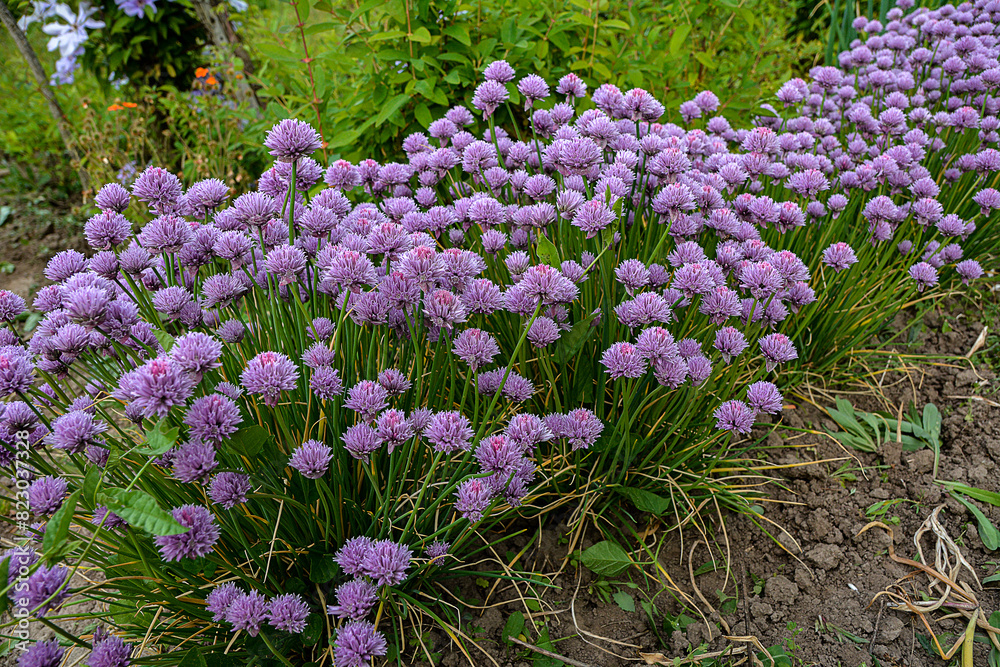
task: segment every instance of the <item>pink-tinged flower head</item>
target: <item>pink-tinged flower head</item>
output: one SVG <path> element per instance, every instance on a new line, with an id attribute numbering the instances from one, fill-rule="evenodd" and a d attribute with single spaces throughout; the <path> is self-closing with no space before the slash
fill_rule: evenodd
<path id="1" fill-rule="evenodd" d="M 735 434 L 749 434 L 752 428 L 755 417 L 754 411 L 742 401 L 732 400 L 722 404 L 713 414 L 717 421 L 716 428 L 723 430 L 727 430 Z"/>
<path id="2" fill-rule="evenodd" d="M 570 73 L 562 77 L 559 81 L 556 90 L 557 93 L 564 95 L 569 99 L 586 97 L 587 84 L 576 74 Z"/>
<path id="3" fill-rule="evenodd" d="M 983 270 L 980 265 L 976 260 L 965 260 L 956 264 L 955 269 L 962 278 L 963 284 L 968 285 L 970 282 L 979 278 L 983 275 Z"/>
<path id="4" fill-rule="evenodd" d="M 423 436 L 433 445 L 436 451 L 447 453 L 452 453 L 458 451 L 467 451 L 470 447 L 471 441 L 474 434 L 468 419 L 456 411 L 438 412 L 432 416 Z"/>
<path id="5" fill-rule="evenodd" d="M 505 84 L 511 81 L 515 78 L 515 71 L 511 65 L 505 60 L 496 60 L 487 65 L 483 73 L 484 79 L 488 81 L 495 81 L 501 84 Z"/>
<path id="6" fill-rule="evenodd" d="M 271 155 L 283 162 L 293 162 L 300 158 L 309 156 L 323 146 L 320 136 L 310 124 L 296 119 L 284 119 L 270 129 L 264 142 L 264 146 L 268 148 Z"/>
<path id="7" fill-rule="evenodd" d="M 395 448 L 404 444 L 414 436 L 413 426 L 402 411 L 394 409 L 383 411 L 378 417 L 375 424 L 376 434 L 380 442 L 387 446 L 387 451 L 390 455 Z"/>
<path id="8" fill-rule="evenodd" d="M 172 407 L 184 404 L 192 394 L 195 384 L 189 373 L 185 372 L 178 364 L 168 357 L 161 356 L 151 360 L 141 367 L 122 376 L 116 396 L 128 401 L 147 419 L 160 418 L 164 417 Z"/>
<path id="9" fill-rule="evenodd" d="M 833 244 L 823 252 L 823 260 L 825 264 L 833 269 L 837 272 L 848 269 L 852 265 L 859 262 L 852 248 L 847 244 L 843 242 L 839 242 Z"/>
<path id="10" fill-rule="evenodd" d="M 749 345 L 744 335 L 737 329 L 733 327 L 725 327 L 717 330 L 714 347 L 721 352 L 724 363 L 729 364 L 733 358 L 745 351 Z"/>
<path id="11" fill-rule="evenodd" d="M 455 509 L 464 518 L 473 523 L 477 522 L 483 518 L 483 513 L 487 510 L 495 495 L 491 485 L 485 478 L 470 478 L 461 483 L 456 492 Z"/>
<path id="12" fill-rule="evenodd" d="M 454 339 L 453 352 L 469 365 L 470 369 L 474 372 L 491 363 L 493 359 L 500 351 L 498 344 L 494 338 L 480 329 L 472 328 L 463 331 Z"/>
<path id="13" fill-rule="evenodd" d="M 387 399 L 389 395 L 387 390 L 378 383 L 370 380 L 364 380 L 349 389 L 349 398 L 344 403 L 345 407 L 359 413 L 365 421 L 372 421 L 378 413 L 388 407 Z"/>
<path id="14" fill-rule="evenodd" d="M 306 267 L 307 263 L 305 254 L 301 249 L 286 244 L 278 246 L 270 250 L 267 254 L 264 266 L 267 272 L 276 278 L 279 286 L 289 285 L 297 281 L 299 276 Z"/>
<path id="15" fill-rule="evenodd" d="M 517 86 L 519 91 L 525 98 L 525 110 L 531 108 L 534 102 L 547 98 L 549 95 L 549 89 L 548 85 L 543 78 L 535 74 L 530 74 L 519 81 Z"/>
<path id="16" fill-rule="evenodd" d="M 574 450 L 588 448 L 595 443 L 604 429 L 604 424 L 590 409 L 580 408 L 565 414 L 553 413 L 544 418 L 545 423 L 557 438 L 564 438 L 568 440 Z"/>
<path id="17" fill-rule="evenodd" d="M 789 338 L 783 334 L 777 333 L 772 333 L 760 339 L 759 343 L 761 351 L 765 359 L 765 366 L 767 371 L 771 371 L 779 364 L 794 360 L 798 357 L 797 352 L 793 344 Z"/>
<path id="18" fill-rule="evenodd" d="M 646 361 L 640 352 L 633 344 L 619 342 L 614 344 L 604 352 L 600 363 L 605 366 L 611 378 L 618 379 L 622 377 L 635 378 L 641 377 L 647 370 Z"/>
<path id="19" fill-rule="evenodd" d="M 34 366 L 28 354 L 22 347 L 15 345 L 0 346 L 0 397 L 5 397 L 11 394 L 28 392 L 33 383 Z"/>
<path id="20" fill-rule="evenodd" d="M 188 558 L 198 558 L 211 552 L 220 534 L 219 528 L 210 512 L 204 507 L 197 505 L 185 505 L 172 510 L 173 518 L 183 527 L 188 529 L 185 533 L 174 535 L 158 536 L 153 539 L 158 547 L 162 558 L 167 562 Z"/>
<path id="21" fill-rule="evenodd" d="M 288 357 L 283 354 L 271 351 L 266 351 L 260 353 L 248 362 L 241 376 L 241 383 L 249 394 L 260 394 L 268 407 L 276 407 L 281 391 L 291 391 L 295 389 L 299 374 L 295 365 Z"/>
<path id="22" fill-rule="evenodd" d="M 446 329 L 450 329 L 456 324 L 466 321 L 466 310 L 458 296 L 446 290 L 440 289 L 426 296 L 424 302 L 424 313 L 432 325 Z"/>

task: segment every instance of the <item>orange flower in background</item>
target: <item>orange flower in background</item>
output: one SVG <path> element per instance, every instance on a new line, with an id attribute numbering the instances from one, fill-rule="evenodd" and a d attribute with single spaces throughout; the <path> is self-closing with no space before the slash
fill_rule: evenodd
<path id="1" fill-rule="evenodd" d="M 200 67 L 195 69 L 195 74 L 197 78 L 203 78 L 209 74 L 209 70 L 204 67 Z"/>
<path id="2" fill-rule="evenodd" d="M 124 107 L 116 103 L 114 104 L 113 104 L 108 107 L 108 111 L 118 111 L 124 109 Z"/>
<path id="3" fill-rule="evenodd" d="M 136 108 L 138 104 L 131 102 L 125 102 L 121 104 L 123 105 L 122 106 L 126 108 Z"/>
<path id="4" fill-rule="evenodd" d="M 206 84 L 209 85 L 216 85 L 217 83 L 217 79 L 213 76 L 209 76 L 206 80 Z"/>

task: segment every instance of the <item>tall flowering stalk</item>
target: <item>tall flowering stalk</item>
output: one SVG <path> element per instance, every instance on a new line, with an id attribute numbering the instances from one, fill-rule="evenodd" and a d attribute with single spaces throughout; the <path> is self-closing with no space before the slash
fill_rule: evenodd
<path id="1" fill-rule="evenodd" d="M 437 578 L 470 554 L 476 530 L 515 510 L 542 511 L 582 494 L 641 487 L 682 504 L 713 495 L 728 504 L 746 502 L 714 474 L 761 415 L 778 415 L 795 369 L 827 370 L 908 303 L 928 303 L 980 276 L 999 240 L 988 218 L 998 206 L 997 101 L 991 94 L 998 42 L 985 4 L 969 10 L 893 10 L 890 25 L 858 27 L 871 35 L 842 56 L 842 69 L 818 68 L 809 83 L 793 79 L 776 94 L 782 106 L 749 129 L 732 129 L 709 91 L 680 106 L 686 127 L 660 122 L 665 108 L 646 91 L 603 85 L 591 93 L 571 74 L 551 89 L 535 74 L 521 78 L 504 62 L 489 64 L 470 111 L 458 106 L 403 142 L 404 161 L 318 164 L 311 156 L 321 143 L 309 124 L 289 119 L 275 126 L 264 143 L 277 160 L 251 191 L 229 203 L 223 183 L 202 180 L 188 188 L 163 168 L 148 167 L 128 190 L 114 183 L 101 190 L 85 230 L 93 255 L 67 251 L 52 258 L 33 308 L 45 314 L 29 342 L 4 329 L 0 354 L 4 463 L 15 466 L 17 437 L 31 444 L 22 475 L 38 538 L 6 560 L 28 578 L 28 596 L 16 602 L 41 617 L 64 603 L 71 568 L 98 566 L 107 579 L 87 590 L 112 606 L 115 634 L 98 631 L 89 643 L 127 657 L 140 639 L 166 664 L 195 653 L 273 656 L 287 665 L 309 662 L 331 647 L 336 665 L 362 665 L 398 646 L 393 620 L 417 609 L 446 625 L 458 621 L 426 595 Z M 493 122 L 511 84 L 525 97 L 533 135 L 514 139 Z M 0 319 L 11 323 L 25 308 L 16 295 L 2 293 Z M 127 216 L 148 221 L 134 234 Z"/>

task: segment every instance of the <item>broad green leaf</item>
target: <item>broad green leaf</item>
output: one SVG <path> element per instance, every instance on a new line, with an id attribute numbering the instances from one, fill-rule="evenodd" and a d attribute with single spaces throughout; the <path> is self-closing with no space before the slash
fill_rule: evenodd
<path id="1" fill-rule="evenodd" d="M 152 331 L 154 336 L 163 348 L 165 352 L 169 353 L 174 343 L 174 338 L 170 334 L 154 328 Z"/>
<path id="2" fill-rule="evenodd" d="M 637 510 L 651 513 L 660 516 L 666 513 L 671 509 L 672 505 L 670 501 L 651 492 L 640 489 L 628 487 L 616 487 L 616 491 L 630 500 Z"/>
<path id="3" fill-rule="evenodd" d="M 929 434 L 932 444 L 938 445 L 941 431 L 942 420 L 940 412 L 933 403 L 929 403 L 924 406 L 923 415 L 923 427 Z"/>
<path id="4" fill-rule="evenodd" d="M 1000 507 L 1000 493 L 993 492 L 973 487 L 957 482 L 946 481 L 941 483 L 950 491 L 956 491 L 978 500 Z"/>
<path id="5" fill-rule="evenodd" d="M 558 250 L 554 244 L 543 234 L 539 232 L 537 235 L 537 243 L 536 252 L 539 259 L 547 264 L 556 268 L 560 267 L 561 263 Z"/>
<path id="6" fill-rule="evenodd" d="M 467 27 L 464 25 L 452 25 L 443 29 L 442 33 L 457 40 L 466 46 L 471 46 L 472 42 Z"/>
<path id="7" fill-rule="evenodd" d="M 709 53 L 699 51 L 694 53 L 694 56 L 701 64 L 710 69 L 715 69 L 717 66 Z"/>
<path id="8" fill-rule="evenodd" d="M 623 591 L 617 591 L 612 597 L 615 602 L 623 611 L 630 612 L 634 612 L 636 608 L 634 600 L 631 595 Z"/>
<path id="9" fill-rule="evenodd" d="M 84 479 L 82 487 L 83 493 L 83 498 L 84 502 L 87 507 L 94 507 L 96 504 L 96 493 L 101 480 L 102 470 L 96 466 L 92 466 L 88 471 Z"/>
<path id="10" fill-rule="evenodd" d="M 674 55 L 678 54 L 682 46 L 687 39 L 692 29 L 691 24 L 682 24 L 676 28 L 669 42 L 669 52 Z"/>
<path id="11" fill-rule="evenodd" d="M 315 553 L 310 556 L 309 562 L 310 568 L 309 578 L 312 582 L 318 584 L 323 584 L 329 582 L 336 576 L 337 570 L 337 564 L 329 554 L 323 554 Z"/>
<path id="12" fill-rule="evenodd" d="M 586 318 L 575 323 L 569 332 L 560 337 L 552 357 L 554 362 L 558 364 L 567 363 L 575 359 L 586 342 L 596 330 L 592 323 L 595 316 L 591 315 Z"/>
<path id="13" fill-rule="evenodd" d="M 375 119 L 375 125 L 380 126 L 391 116 L 404 106 L 411 96 L 405 94 L 399 94 L 383 105 L 381 110 Z"/>
<path id="14" fill-rule="evenodd" d="M 433 120 L 433 117 L 426 103 L 419 103 L 414 110 L 414 116 L 425 128 L 429 126 Z"/>
<path id="15" fill-rule="evenodd" d="M 136 449 L 138 453 L 149 456 L 160 456 L 175 445 L 178 435 L 178 428 L 167 428 L 166 419 L 162 418 L 155 426 L 145 431 L 147 445 Z"/>
<path id="16" fill-rule="evenodd" d="M 994 551 L 1000 548 L 1000 533 L 980 509 L 957 493 L 952 493 L 952 496 L 967 508 L 973 515 L 976 519 L 978 524 L 978 533 L 985 547 L 990 551 Z"/>
<path id="17" fill-rule="evenodd" d="M 73 515 L 83 491 L 79 489 L 70 495 L 50 518 L 47 524 L 42 544 L 42 550 L 47 556 L 55 548 L 65 543 L 72 524 Z"/>
<path id="18" fill-rule="evenodd" d="M 603 541 L 594 545 L 583 552 L 581 560 L 584 566 L 597 574 L 610 577 L 620 574 L 629 568 L 633 564 L 627 553 L 618 545 L 609 541 Z"/>
<path id="19" fill-rule="evenodd" d="M 257 50 L 267 58 L 283 62 L 295 63 L 300 61 L 300 58 L 287 49 L 270 42 L 262 41 L 256 45 Z"/>
<path id="20" fill-rule="evenodd" d="M 367 38 L 369 42 L 374 42 L 397 39 L 407 36 L 407 33 L 401 30 L 392 30 L 376 33 Z"/>
<path id="21" fill-rule="evenodd" d="M 431 36 L 429 30 L 425 27 L 421 26 L 414 31 L 409 37 L 410 40 L 421 43 L 429 43 L 431 40 Z"/>
<path id="22" fill-rule="evenodd" d="M 984 584 L 996 582 L 1000 583 L 1000 571 L 983 579 L 982 582 Z M 992 627 L 1000 627 L 1000 626 L 995 625 L 991 622 Z M 994 613 L 996 614 L 1000 614 L 1000 611 Z"/>
<path id="23" fill-rule="evenodd" d="M 300 636 L 302 643 L 307 646 L 311 646 L 316 644 L 322 636 L 324 627 L 324 621 L 323 617 L 315 613 L 308 615 L 306 628 L 302 632 Z"/>
<path id="24" fill-rule="evenodd" d="M 608 19 L 603 22 L 602 25 L 609 28 L 627 31 L 631 30 L 631 26 L 626 22 L 621 20 L 615 19 Z"/>
<path id="25" fill-rule="evenodd" d="M 202 654 L 199 648 L 195 647 L 188 651 L 182 660 L 178 663 L 178 667 L 208 667 L 206 659 Z"/>
<path id="26" fill-rule="evenodd" d="M 509 637 L 516 637 L 522 633 L 525 621 L 523 613 L 519 611 L 514 611 L 508 618 L 502 630 L 502 641 L 509 643 Z"/>
<path id="27" fill-rule="evenodd" d="M 264 445 L 272 437 L 265 429 L 258 425 L 251 425 L 239 429 L 230 439 L 229 444 L 238 452 L 245 457 L 252 458 L 258 454 Z"/>
<path id="28" fill-rule="evenodd" d="M 126 491 L 122 489 L 113 488 L 98 492 L 98 500 L 116 514 L 129 523 L 132 527 L 137 527 L 157 536 L 175 535 L 185 533 L 188 529 L 178 523 L 171 514 L 161 509 L 153 497 L 141 490 Z"/>
<path id="29" fill-rule="evenodd" d="M 348 19 L 347 24 L 353 23 L 356 19 L 374 8 L 379 7 L 384 4 L 384 0 L 368 0 L 362 4 L 352 13 Z"/>

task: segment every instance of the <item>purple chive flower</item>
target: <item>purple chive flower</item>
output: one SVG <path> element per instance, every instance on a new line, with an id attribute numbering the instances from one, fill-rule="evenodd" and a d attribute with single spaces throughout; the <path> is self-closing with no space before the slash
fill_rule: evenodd
<path id="1" fill-rule="evenodd" d="M 493 489 L 487 480 L 480 478 L 471 478 L 462 482 L 456 491 L 455 510 L 464 518 L 474 523 L 479 521 L 492 502 L 494 495 Z"/>
<path id="2" fill-rule="evenodd" d="M 504 60 L 498 60 L 490 63 L 484 70 L 483 75 L 485 80 L 490 81 L 495 81 L 501 84 L 505 84 L 511 81 L 515 78 L 515 71 L 511 65 Z"/>
<path id="3" fill-rule="evenodd" d="M 330 366 L 335 360 L 336 356 L 335 352 L 327 347 L 326 343 L 318 342 L 309 347 L 302 355 L 302 360 L 304 364 L 310 368 L 315 369 L 326 366 Z"/>
<path id="4" fill-rule="evenodd" d="M 484 120 L 492 116 L 496 109 L 508 99 L 509 95 L 503 84 L 495 80 L 487 80 L 480 84 L 475 90 L 472 101 L 472 105 L 478 110 L 482 112 Z"/>
<path id="5" fill-rule="evenodd" d="M 359 423 L 349 428 L 342 436 L 345 448 L 353 457 L 366 463 L 370 460 L 370 455 L 380 448 L 381 442 L 375 430 L 368 423 Z"/>
<path id="6" fill-rule="evenodd" d="M 84 255 L 74 250 L 65 250 L 55 255 L 48 263 L 43 273 L 46 278 L 54 282 L 64 282 L 74 275 L 85 271 L 87 267 Z"/>
<path id="7" fill-rule="evenodd" d="M 213 589 L 206 599 L 206 609 L 213 614 L 213 621 L 220 622 L 226 619 L 226 614 L 229 608 L 235 600 L 244 593 L 232 582 L 226 582 Z"/>
<path id="8" fill-rule="evenodd" d="M 28 488 L 27 492 L 28 508 L 34 513 L 40 515 L 50 515 L 54 513 L 61 507 L 66 496 L 68 486 L 66 481 L 60 478 L 51 476 L 47 476 L 36 479 Z"/>
<path id="9" fill-rule="evenodd" d="M 826 265 L 831 267 L 837 272 L 848 269 L 851 265 L 858 262 L 858 260 L 852 248 L 848 244 L 841 242 L 833 244 L 823 252 L 823 260 Z"/>
<path id="10" fill-rule="evenodd" d="M 298 593 L 287 593 L 275 597 L 269 602 L 267 614 L 269 624 L 277 629 L 294 634 L 299 634 L 305 629 L 309 610 L 307 603 Z"/>
<path id="11" fill-rule="evenodd" d="M 375 541 L 367 537 L 359 536 L 347 540 L 338 551 L 333 558 L 347 574 L 351 575 L 358 576 L 364 573 L 363 564 L 368 554 L 371 550 Z"/>
<path id="12" fill-rule="evenodd" d="M 983 270 L 978 262 L 974 260 L 965 260 L 956 264 L 955 269 L 962 278 L 963 284 L 968 285 L 970 282 L 979 278 L 984 274 Z M 2 365 L 2 358 L 0 358 L 0 365 Z"/>
<path id="13" fill-rule="evenodd" d="M 151 166 L 142 172 L 132 184 L 132 193 L 141 201 L 148 204 L 151 210 L 157 213 L 166 213 L 174 208 L 182 194 L 182 186 L 180 180 L 173 174 L 164 169 Z"/>
<path id="14" fill-rule="evenodd" d="M 375 427 L 377 436 L 382 443 L 387 445 L 387 450 L 390 455 L 398 445 L 399 447 L 414 436 L 414 430 L 411 424 L 402 411 L 391 409 L 384 412 L 378 416 Z"/>
<path id="15" fill-rule="evenodd" d="M 407 376 L 397 369 L 389 368 L 380 372 L 377 378 L 378 384 L 386 391 L 389 396 L 400 396 L 410 389 L 412 385 Z"/>
<path id="16" fill-rule="evenodd" d="M 19 608 L 23 608 L 29 611 L 37 609 L 34 615 L 42 617 L 52 610 L 57 609 L 70 594 L 69 586 L 63 586 L 70 574 L 69 568 L 62 565 L 57 565 L 50 567 L 42 565 L 28 577 L 27 586 L 27 596 L 16 598 L 15 603 L 26 602 L 26 604 L 15 604 Z M 51 597 L 50 601 L 46 602 Z"/>
<path id="17" fill-rule="evenodd" d="M 641 377 L 647 370 L 646 360 L 637 348 L 629 343 L 620 342 L 614 344 L 604 352 L 600 363 L 605 366 L 610 376 L 616 380 L 622 377 L 635 378 Z"/>
<path id="18" fill-rule="evenodd" d="M 13 322 L 25 309 L 25 301 L 21 296 L 8 290 L 0 290 L 0 322 Z"/>
<path id="19" fill-rule="evenodd" d="M 48 641 L 36 641 L 30 645 L 24 653 L 18 659 L 18 667 L 61 667 L 65 651 L 60 647 L 58 637 Z"/>
<path id="20" fill-rule="evenodd" d="M 560 337 L 560 331 L 558 326 L 554 320 L 545 316 L 540 316 L 536 318 L 528 332 L 527 338 L 534 348 L 542 348 L 557 341 Z"/>
<path id="21" fill-rule="evenodd" d="M 212 479 L 208 491 L 208 496 L 214 504 L 219 505 L 228 510 L 247 501 L 247 494 L 251 491 L 252 487 L 249 476 L 233 472 L 222 472 L 215 475 Z"/>
<path id="22" fill-rule="evenodd" d="M 248 363 L 241 376 L 241 383 L 249 394 L 261 394 L 266 406 L 271 407 L 277 406 L 280 392 L 295 390 L 299 373 L 295 365 L 288 357 L 283 354 L 271 351 L 266 351 L 258 354 Z"/>
<path id="23" fill-rule="evenodd" d="M 220 534 L 220 530 L 209 510 L 202 506 L 190 504 L 175 508 L 172 512 L 173 518 L 183 527 L 188 529 L 185 533 L 174 535 L 156 536 L 154 540 L 159 549 L 161 557 L 168 562 L 189 558 L 199 558 L 211 552 Z"/>
<path id="24" fill-rule="evenodd" d="M 568 99 L 577 98 L 581 98 L 586 95 L 587 85 L 580 77 L 575 74 L 571 73 L 564 76 L 559 80 L 556 91 L 560 94 L 565 95 Z"/>
<path id="25" fill-rule="evenodd" d="M 211 443 L 191 441 L 176 448 L 173 460 L 173 473 L 175 478 L 182 482 L 187 483 L 204 480 L 218 465 L 215 454 L 215 448 Z"/>
<path id="26" fill-rule="evenodd" d="M 308 123 L 295 119 L 284 119 L 270 129 L 264 142 L 264 146 L 268 148 L 271 155 L 283 162 L 294 162 L 300 158 L 309 156 L 321 147 L 323 143 L 321 138 L 314 128 Z"/>
<path id="27" fill-rule="evenodd" d="M 34 365 L 26 351 L 19 346 L 11 345 L 0 346 L 0 397 L 5 397 L 14 393 L 24 393 L 33 385 L 33 379 Z"/>
<path id="28" fill-rule="evenodd" d="M 751 408 L 741 401 L 732 400 L 722 404 L 713 414 L 717 421 L 716 428 L 723 430 L 727 430 L 735 434 L 749 434 L 753 426 L 755 415 Z"/>
<path id="29" fill-rule="evenodd" d="M 382 540 L 373 543 L 366 555 L 361 565 L 363 574 L 373 579 L 378 586 L 395 586 L 405 581 L 412 554 L 411 549 L 404 545 L 397 544 L 389 540 Z"/>
<path id="30" fill-rule="evenodd" d="M 547 98 L 549 95 L 549 89 L 548 85 L 543 78 L 535 74 L 530 74 L 521 79 L 518 83 L 518 90 L 525 98 L 525 110 L 530 109 L 534 102 Z"/>
<path id="31" fill-rule="evenodd" d="M 344 403 L 345 407 L 359 413 L 365 421 L 372 421 L 376 415 L 387 407 L 388 391 L 375 381 L 363 380 L 349 390 L 349 397 Z"/>
<path id="32" fill-rule="evenodd" d="M 92 248 L 99 250 L 106 250 L 122 243 L 130 237 L 132 229 L 131 223 L 121 214 L 110 210 L 106 210 L 94 216 L 87 221 L 84 232 L 88 242 Z"/>
<path id="33" fill-rule="evenodd" d="M 571 411 L 566 414 L 553 414 L 546 417 L 545 421 L 556 437 L 567 439 L 574 450 L 588 448 L 595 443 L 604 429 L 604 424 L 590 409 L 580 408 Z"/>
<path id="34" fill-rule="evenodd" d="M 468 419 L 455 410 L 433 414 L 423 436 L 433 445 L 436 451 L 447 453 L 452 453 L 458 451 L 468 451 L 474 434 Z"/>
<path id="35" fill-rule="evenodd" d="M 634 259 L 629 259 L 621 263 L 615 270 L 616 281 L 624 285 L 627 291 L 630 296 L 647 285 L 649 284 L 650 274 L 649 270 L 641 261 Z"/>
<path id="36" fill-rule="evenodd" d="M 777 333 L 772 333 L 760 339 L 759 343 L 761 351 L 765 359 L 765 367 L 768 372 L 772 371 L 778 364 L 787 362 L 798 358 L 797 352 L 793 344 L 789 338 L 783 334 Z"/>
<path id="37" fill-rule="evenodd" d="M 226 396 L 218 393 L 198 398 L 192 403 L 185 417 L 184 423 L 189 427 L 189 433 L 192 438 L 199 441 L 210 443 L 217 446 L 230 437 L 237 429 L 242 420 L 237 406 L 233 400 Z"/>
<path id="38" fill-rule="evenodd" d="M 934 285 L 938 282 L 937 270 L 932 265 L 927 262 L 919 262 L 911 267 L 908 272 L 911 278 L 916 282 L 918 292 L 922 292 L 925 289 Z"/>
<path id="39" fill-rule="evenodd" d="M 445 558 L 450 555 L 449 551 L 451 546 L 450 543 L 441 541 L 434 541 L 425 551 L 427 558 L 432 562 L 439 567 L 443 567 L 445 564 Z"/>
<path id="40" fill-rule="evenodd" d="M 341 619 L 362 620 L 371 611 L 378 599 L 377 589 L 374 585 L 363 579 L 354 579 L 339 586 L 335 592 L 337 604 L 328 606 L 328 613 Z"/>
<path id="41" fill-rule="evenodd" d="M 759 381 L 750 385 L 747 392 L 747 404 L 756 411 L 771 414 L 779 414 L 782 410 L 782 404 L 783 398 L 776 386 L 772 383 L 765 381 Z"/>
<path id="42" fill-rule="evenodd" d="M 172 407 L 184 404 L 191 394 L 195 384 L 190 376 L 172 360 L 166 357 L 157 357 L 141 367 L 122 376 L 117 394 L 120 397 L 130 401 L 146 419 L 163 418 Z"/>
<path id="43" fill-rule="evenodd" d="M 195 332 L 182 335 L 176 339 L 173 347 L 170 352 L 170 356 L 173 361 L 181 370 L 192 375 L 196 381 L 200 381 L 202 375 L 206 372 L 221 366 L 222 343 L 206 333 Z"/>
<path id="44" fill-rule="evenodd" d="M 285 244 L 272 249 L 267 254 L 264 266 L 266 271 L 276 278 L 279 286 L 290 285 L 298 280 L 298 275 L 308 266 L 305 254 L 301 249 Z"/>
<path id="45" fill-rule="evenodd" d="M 466 310 L 458 296 L 446 290 L 440 289 L 426 296 L 424 302 L 424 313 L 432 325 L 450 330 L 456 323 L 466 322 Z"/>
<path id="46" fill-rule="evenodd" d="M 334 644 L 334 661 L 337 667 L 364 667 L 370 664 L 373 658 L 386 655 L 387 649 L 387 643 L 385 637 L 370 622 L 353 620 L 341 626 L 338 630 Z"/>
<path id="47" fill-rule="evenodd" d="M 231 602 L 226 610 L 225 620 L 232 625 L 234 631 L 243 631 L 252 637 L 257 636 L 261 626 L 267 618 L 268 608 L 267 598 L 259 592 L 252 591 L 248 593 L 241 593 Z"/>
<path id="48" fill-rule="evenodd" d="M 343 395 L 343 384 L 338 371 L 327 366 L 321 366 L 314 371 L 310 380 L 310 388 L 315 395 L 322 400 L 332 400 L 335 396 Z"/>
<path id="49" fill-rule="evenodd" d="M 325 475 L 329 467 L 330 462 L 334 455 L 332 448 L 317 440 L 308 440 L 295 449 L 289 461 L 289 465 L 300 472 L 305 477 L 311 479 L 318 479 Z"/>
<path id="50" fill-rule="evenodd" d="M 130 193 L 118 183 L 108 183 L 101 188 L 95 197 L 95 205 L 103 211 L 112 211 L 116 213 L 122 213 L 128 208 L 130 201 Z"/>
<path id="51" fill-rule="evenodd" d="M 119 636 L 111 635 L 99 628 L 94 634 L 94 639 L 91 652 L 87 662 L 90 667 L 126 667 L 131 664 L 130 659 L 133 647 L 132 643 L 127 643 Z"/>
<path id="52" fill-rule="evenodd" d="M 324 317 L 318 317 L 313 320 L 310 327 L 307 330 L 307 334 L 311 339 L 319 341 L 326 341 L 332 337 L 335 332 L 336 328 L 335 324 L 329 319 Z"/>
<path id="53" fill-rule="evenodd" d="M 740 355 L 749 345 L 744 335 L 737 329 L 733 327 L 726 327 L 717 331 L 715 340 L 714 347 L 721 352 L 724 363 L 729 364 L 733 358 Z"/>

